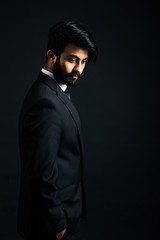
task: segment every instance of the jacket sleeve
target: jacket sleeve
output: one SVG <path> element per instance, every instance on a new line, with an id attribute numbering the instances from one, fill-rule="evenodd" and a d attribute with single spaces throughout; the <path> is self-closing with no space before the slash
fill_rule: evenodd
<path id="1" fill-rule="evenodd" d="M 57 188 L 58 171 L 56 158 L 58 151 L 60 143 L 61 131 L 61 120 L 55 106 L 49 100 L 43 99 L 35 104 L 29 109 L 25 115 L 24 120 L 24 132 L 25 144 L 26 148 L 27 160 L 29 164 L 27 168 L 27 172 L 29 173 L 29 177 L 30 187 L 36 203 L 39 205 L 45 217 L 46 216 L 53 227 L 53 230 L 57 233 L 64 229 L 67 225 L 65 215 L 61 207 L 61 203 L 58 197 L 58 186 Z"/>

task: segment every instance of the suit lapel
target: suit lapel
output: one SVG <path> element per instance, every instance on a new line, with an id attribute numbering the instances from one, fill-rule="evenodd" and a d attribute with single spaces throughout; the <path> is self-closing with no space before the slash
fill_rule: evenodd
<path id="1" fill-rule="evenodd" d="M 65 93 L 59 88 L 57 88 L 57 92 L 58 96 L 64 104 L 68 109 L 71 115 L 77 126 L 79 134 L 80 140 L 80 144 L 82 151 L 82 155 L 83 153 L 83 141 L 82 136 L 81 125 L 79 115 L 76 109 L 71 101 Z"/>
<path id="2" fill-rule="evenodd" d="M 57 94 L 59 98 L 67 108 L 69 111 L 72 117 L 76 124 L 78 129 L 79 129 L 80 123 L 79 115 L 78 115 L 77 111 L 74 106 L 72 102 L 71 103 L 71 99 L 70 101 L 68 97 L 60 88 L 57 88 Z"/>
<path id="3" fill-rule="evenodd" d="M 39 76 L 39 80 L 46 84 L 53 90 L 57 92 L 57 95 L 58 97 L 63 103 L 66 107 L 70 113 L 77 127 L 79 134 L 80 140 L 80 144 L 82 152 L 83 155 L 83 143 L 81 127 L 79 115 L 76 109 L 71 101 L 68 97 L 62 90 L 56 82 L 56 81 L 45 74 L 41 72 L 40 72 Z"/>

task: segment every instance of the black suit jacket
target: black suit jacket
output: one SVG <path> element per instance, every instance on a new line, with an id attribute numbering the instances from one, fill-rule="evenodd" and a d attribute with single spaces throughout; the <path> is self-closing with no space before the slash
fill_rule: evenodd
<path id="1" fill-rule="evenodd" d="M 68 232 L 75 233 L 79 222 L 80 217 L 86 218 L 86 209 L 83 182 L 83 168 L 82 164 L 83 158 L 83 143 L 79 116 L 74 106 L 67 96 L 53 79 L 40 72 L 38 80 L 34 82 L 25 99 L 21 111 L 19 121 L 19 140 L 21 164 L 21 174 L 20 191 L 18 213 L 18 231 L 23 238 L 28 239 L 33 236 L 54 236 L 66 227 Z"/>

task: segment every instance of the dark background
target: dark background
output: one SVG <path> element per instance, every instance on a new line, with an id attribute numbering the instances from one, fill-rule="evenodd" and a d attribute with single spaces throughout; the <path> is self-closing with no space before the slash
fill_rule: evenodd
<path id="1" fill-rule="evenodd" d="M 160 157 L 159 104 L 159 68 L 159 42 L 158 5 L 153 1 L 67 1 L 50 1 L 9 1 L 1 6 L 0 23 L 0 51 L 1 59 L 0 82 L 0 202 L 0 240 L 21 240 L 16 231 L 16 220 L 20 170 L 19 161 L 18 136 L 18 117 L 21 105 L 25 95 L 31 85 L 35 80 L 44 63 L 47 40 L 47 34 L 49 27 L 58 21 L 65 20 L 74 20 L 83 23 L 92 33 L 99 48 L 99 57 L 96 64 L 89 63 L 81 80 L 71 91 L 72 99 L 80 114 L 82 122 L 85 145 L 85 176 L 88 211 L 88 219 L 82 222 L 81 231 L 79 235 L 81 240 L 96 240 L 100 239 L 117 240 L 125 239 L 130 240 L 159 239 L 160 219 L 160 176 L 159 161 Z"/>

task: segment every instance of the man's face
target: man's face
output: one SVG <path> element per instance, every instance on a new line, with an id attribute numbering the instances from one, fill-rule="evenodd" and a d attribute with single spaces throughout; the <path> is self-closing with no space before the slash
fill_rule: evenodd
<path id="1" fill-rule="evenodd" d="M 56 79 L 57 80 L 62 83 L 72 86 L 75 84 L 80 77 L 84 69 L 86 62 L 88 58 L 88 50 L 84 49 L 83 49 L 72 43 L 68 43 L 70 44 L 67 44 L 64 50 L 65 51 L 61 53 L 60 58 L 61 59 L 57 59 L 57 60 L 53 67 L 53 72 Z"/>

